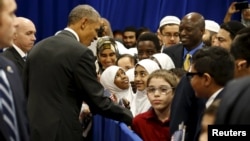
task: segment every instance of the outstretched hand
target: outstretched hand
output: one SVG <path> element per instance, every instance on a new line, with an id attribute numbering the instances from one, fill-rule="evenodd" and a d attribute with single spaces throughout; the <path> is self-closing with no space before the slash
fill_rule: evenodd
<path id="1" fill-rule="evenodd" d="M 122 98 L 122 101 L 125 108 L 130 109 L 130 103 L 126 98 Z"/>
<path id="2" fill-rule="evenodd" d="M 84 102 L 82 104 L 81 110 L 79 116 L 79 122 L 80 120 L 81 124 L 85 117 L 86 118 L 88 117 L 91 116 L 91 113 L 88 105 Z"/>

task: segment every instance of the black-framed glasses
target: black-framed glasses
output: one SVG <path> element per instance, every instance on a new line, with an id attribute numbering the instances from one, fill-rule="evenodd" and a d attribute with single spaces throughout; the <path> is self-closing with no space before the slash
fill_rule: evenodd
<path id="1" fill-rule="evenodd" d="M 147 92 L 147 94 L 154 95 L 157 90 L 159 92 L 159 94 L 164 95 L 168 94 L 173 88 L 174 90 L 174 87 L 162 86 L 158 88 L 152 87 L 148 87 L 146 88 Z"/>
<path id="2" fill-rule="evenodd" d="M 200 72 L 187 72 L 186 75 L 188 79 L 194 78 L 192 77 L 195 75 L 201 76 L 205 73 Z"/>

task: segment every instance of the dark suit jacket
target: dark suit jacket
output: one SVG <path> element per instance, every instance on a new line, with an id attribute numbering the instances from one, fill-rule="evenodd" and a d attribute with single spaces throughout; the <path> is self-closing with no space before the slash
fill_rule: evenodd
<path id="1" fill-rule="evenodd" d="M 85 101 L 89 105 L 90 109 L 93 114 L 97 113 L 106 117 L 121 121 L 131 125 L 132 119 L 132 113 L 128 110 L 112 102 L 109 98 L 104 96 L 104 89 L 97 79 L 96 69 L 94 64 L 95 58 L 91 50 L 81 44 L 71 32 L 64 30 L 59 33 L 58 35 L 50 37 L 39 42 L 34 46 L 30 52 L 26 63 L 24 76 L 26 92 L 28 99 L 28 113 L 31 125 L 31 139 L 34 141 L 82 141 L 82 129 L 78 118 L 80 111 L 82 101 Z"/>
<path id="2" fill-rule="evenodd" d="M 21 75 L 23 72 L 24 65 L 25 63 L 23 59 L 20 55 L 16 50 L 14 47 L 10 47 L 7 49 L 3 52 L 2 51 L 3 56 L 4 56 L 14 62 L 20 72 Z"/>
<path id="3" fill-rule="evenodd" d="M 164 49 L 163 52 L 164 53 L 165 53 L 170 56 L 170 57 L 173 61 L 175 65 L 176 68 L 182 68 L 183 66 L 183 56 L 184 48 L 182 44 L 176 44 L 178 45 L 174 45 L 170 47 Z"/>
<path id="4" fill-rule="evenodd" d="M 193 140 L 198 141 L 199 139 L 199 138 L 201 130 L 201 124 L 204 113 L 206 109 L 205 105 L 204 108 L 201 112 L 198 120 L 197 127 L 195 135 L 195 139 Z M 222 98 L 222 97 L 224 93 L 224 89 L 219 93 L 218 94 L 215 98 L 214 101 Z"/>
<path id="5" fill-rule="evenodd" d="M 26 107 L 27 105 L 26 100 L 24 95 L 23 84 L 19 75 L 19 73 L 15 65 L 10 61 L 4 57 L 2 56 L 0 56 L 0 68 L 4 70 L 6 74 L 8 80 L 10 84 L 11 90 L 13 95 L 14 105 L 15 103 L 16 116 L 18 125 L 18 129 L 21 141 L 29 141 L 29 128 Z M 5 121 L 4 123 L 2 116 L 2 115 L 0 115 L 0 140 L 3 141 L 9 141 L 9 139 L 5 137 L 7 136 Z M 0 114 L 2 114 L 1 112 L 0 110 Z"/>
<path id="6" fill-rule="evenodd" d="M 219 106 L 216 119 L 215 124 L 250 124 L 250 110 L 249 106 L 250 96 L 250 77 L 248 76 L 242 78 L 230 81 L 225 87 L 223 97 L 222 95 L 220 106 Z"/>
<path id="7" fill-rule="evenodd" d="M 170 118 L 170 131 L 172 136 L 174 132 L 178 130 L 178 125 L 183 121 L 186 126 L 186 141 L 194 141 L 197 130 L 199 123 L 200 118 L 205 107 L 205 104 L 206 100 L 204 99 L 197 98 L 188 78 L 185 75 L 181 80 L 176 89 L 175 92 L 172 103 L 171 107 Z"/>

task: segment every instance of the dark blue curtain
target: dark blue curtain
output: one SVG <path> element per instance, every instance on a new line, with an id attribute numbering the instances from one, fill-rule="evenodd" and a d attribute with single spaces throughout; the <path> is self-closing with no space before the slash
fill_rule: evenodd
<path id="1" fill-rule="evenodd" d="M 100 13 L 102 17 L 107 18 L 110 22 L 113 30 L 119 29 L 123 30 L 124 27 L 134 25 L 132 26 L 139 27 L 144 26 L 150 28 L 154 32 L 156 31 L 159 25 L 161 18 L 167 15 L 175 15 L 181 19 L 184 15 L 190 12 L 198 12 L 202 14 L 206 19 L 211 19 L 216 21 L 221 24 L 228 7 L 235 0 L 16 0 L 18 7 L 17 16 L 21 16 L 29 18 L 34 22 L 37 28 L 37 41 L 39 41 L 46 37 L 53 35 L 57 31 L 62 29 L 66 26 L 67 22 L 67 17 L 71 9 L 79 4 L 88 4 L 94 7 Z M 240 13 L 233 15 L 233 19 L 240 20 Z"/>

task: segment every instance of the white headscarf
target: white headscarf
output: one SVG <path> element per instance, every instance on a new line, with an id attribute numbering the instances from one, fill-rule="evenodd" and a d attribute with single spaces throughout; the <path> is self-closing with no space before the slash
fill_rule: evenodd
<path id="1" fill-rule="evenodd" d="M 145 68 L 148 73 L 149 74 L 150 74 L 154 71 L 160 69 L 159 65 L 154 61 L 150 59 L 142 59 L 144 60 L 140 60 L 135 66 L 135 68 L 138 64 L 139 65 Z"/>
<path id="2" fill-rule="evenodd" d="M 109 90 L 111 93 L 116 95 L 118 99 L 118 101 L 123 98 L 125 98 L 129 101 L 133 100 L 132 99 L 132 96 L 133 92 L 131 87 L 129 83 L 129 88 L 124 90 L 117 87 L 116 84 L 114 84 L 115 77 L 119 69 L 123 69 L 122 68 L 114 65 L 112 66 L 110 66 L 104 70 L 104 71 L 101 75 L 100 79 L 100 83 L 102 84 L 104 88 Z"/>
<path id="3" fill-rule="evenodd" d="M 135 68 L 133 68 L 135 67 L 131 68 L 126 71 L 126 74 L 129 78 L 130 83 L 132 81 L 134 81 L 134 74 Z"/>
<path id="4" fill-rule="evenodd" d="M 162 69 L 167 69 L 168 70 L 174 68 L 175 68 L 175 66 L 172 60 L 167 54 L 163 53 L 158 53 L 151 55 L 158 61 L 161 66 Z"/>
<path id="5" fill-rule="evenodd" d="M 142 91 L 137 90 L 137 91 L 132 101 L 131 106 L 131 110 L 134 116 L 138 115 L 139 114 L 147 111 L 151 106 L 151 105 L 147 97 L 146 89 Z M 147 74 L 151 74 L 154 71 L 160 69 L 160 68 L 156 62 L 150 59 L 144 59 L 140 61 L 136 64 L 135 68 L 138 64 L 139 65 L 145 68 L 145 70 L 149 73 Z"/>

